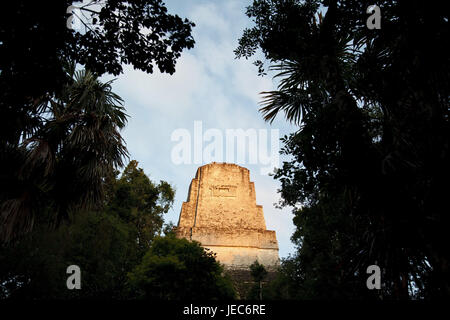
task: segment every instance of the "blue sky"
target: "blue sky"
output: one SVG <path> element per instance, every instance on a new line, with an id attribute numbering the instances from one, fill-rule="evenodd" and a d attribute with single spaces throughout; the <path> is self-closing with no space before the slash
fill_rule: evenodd
<path id="1" fill-rule="evenodd" d="M 129 66 L 124 66 L 124 72 L 113 82 L 113 91 L 124 99 L 127 112 L 130 117 L 127 126 L 122 132 L 132 159 L 136 159 L 145 172 L 154 181 L 165 180 L 176 187 L 176 196 L 173 208 L 164 218 L 177 224 L 182 202 L 186 200 L 190 182 L 200 164 L 174 164 L 171 158 L 171 151 L 177 143 L 171 140 L 172 133 L 177 129 L 184 128 L 193 133 L 195 121 L 202 121 L 203 130 L 214 128 L 224 132 L 228 129 L 278 129 L 281 137 L 294 131 L 295 127 L 291 126 L 281 117 L 271 124 L 265 123 L 259 111 L 260 92 L 275 89 L 275 83 L 270 76 L 257 77 L 257 68 L 252 64 L 253 60 L 235 59 L 233 51 L 237 46 L 237 42 L 245 27 L 251 26 L 251 22 L 245 15 L 245 9 L 252 1 L 173 0 L 165 2 L 170 12 L 188 18 L 196 24 L 193 33 L 196 43 L 194 49 L 184 51 L 178 61 L 175 75 L 160 74 L 157 70 L 151 75 L 135 70 Z M 250 170 L 251 180 L 255 182 L 257 203 L 263 206 L 267 228 L 276 231 L 280 249 L 280 257 L 285 257 L 295 250 L 290 238 L 294 230 L 290 208 L 277 209 L 272 205 L 279 200 L 279 183 L 270 176 L 261 174 L 261 165 L 239 164 Z M 112 77 L 105 77 L 101 80 L 108 80 Z"/>

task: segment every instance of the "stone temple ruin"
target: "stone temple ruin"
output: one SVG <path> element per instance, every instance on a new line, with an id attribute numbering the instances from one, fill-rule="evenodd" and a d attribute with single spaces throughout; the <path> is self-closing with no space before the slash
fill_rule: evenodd
<path id="1" fill-rule="evenodd" d="M 175 230 L 177 237 L 198 241 L 204 247 L 209 249 L 217 254 L 216 259 L 224 265 L 226 270 L 234 271 L 249 270 L 249 266 L 257 259 L 269 271 L 273 270 L 279 265 L 278 246 L 275 231 L 266 230 L 266 226 L 262 206 L 256 204 L 255 188 L 254 183 L 250 181 L 249 170 L 234 164 L 216 162 L 199 167 L 190 185 L 187 201 L 182 204 L 178 225 Z"/>

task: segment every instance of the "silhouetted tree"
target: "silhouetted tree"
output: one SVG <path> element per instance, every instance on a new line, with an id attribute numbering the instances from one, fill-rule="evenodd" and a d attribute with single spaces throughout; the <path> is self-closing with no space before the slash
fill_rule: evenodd
<path id="1" fill-rule="evenodd" d="M 8 171 L 4 170 L 2 176 L 4 183 L 1 188 L 1 214 L 0 227 L 2 240 L 7 241 L 22 233 L 32 229 L 35 216 L 42 210 L 53 210 L 56 223 L 68 216 L 69 210 L 85 209 L 90 205 L 99 203 L 103 196 L 103 182 L 110 170 L 123 165 L 123 158 L 128 154 L 119 130 L 127 123 L 121 98 L 111 91 L 111 82 L 102 83 L 89 71 L 74 71 L 74 67 L 69 67 L 66 72 L 74 80 L 65 84 L 61 92 L 48 102 L 38 107 L 46 111 L 32 131 L 24 135 L 18 146 L 8 145 L 8 152 L 1 156 L 8 165 Z"/>
<path id="2" fill-rule="evenodd" d="M 124 127 L 126 120 L 121 99 L 111 91 L 110 83 L 102 84 L 96 79 L 104 73 L 121 74 L 123 64 L 130 64 L 137 68 L 151 74 L 155 65 L 162 72 L 174 74 L 175 64 L 183 49 L 193 47 L 194 41 L 191 35 L 193 23 L 176 15 L 170 15 L 161 0 L 133 1 L 94 1 L 78 4 L 78 11 L 66 12 L 73 1 L 59 1 L 50 5 L 31 1 L 9 1 L 3 4 L 0 13 L 0 116 L 2 122 L 0 129 L 0 218 L 1 238 L 7 241 L 32 229 L 34 212 L 47 207 L 50 201 L 60 221 L 72 207 L 98 204 L 102 199 L 102 181 L 110 167 L 120 167 L 126 150 L 118 130 Z M 75 18 L 81 25 L 80 29 L 74 30 L 67 25 L 71 18 Z M 77 64 L 90 71 L 75 73 L 72 67 Z"/>
<path id="3" fill-rule="evenodd" d="M 17 145 L 22 134 L 27 133 L 39 122 L 44 110 L 39 106 L 60 91 L 66 80 L 63 63 L 68 60 L 81 65 L 98 76 L 107 73 L 117 75 L 122 72 L 122 64 L 129 64 L 148 73 L 152 73 L 155 65 L 163 72 L 174 74 L 175 64 L 183 49 L 193 47 L 194 41 L 191 35 L 193 23 L 176 15 L 170 15 L 161 0 L 104 1 L 94 0 L 78 5 L 79 10 L 67 12 L 73 1 L 60 1 L 47 5 L 33 1 L 19 0 L 5 2 L 0 13 L 0 97 L 0 117 L 4 122 L 0 129 L 0 141 L 3 148 L 5 143 Z M 67 26 L 73 17 L 82 27 L 75 30 Z"/>
<path id="4" fill-rule="evenodd" d="M 253 281 L 257 283 L 258 292 L 257 295 L 260 301 L 263 297 L 263 293 L 262 282 L 267 275 L 268 272 L 266 271 L 265 267 L 256 260 L 255 261 L 249 268 L 250 268 L 250 272 L 253 279 Z M 251 290 L 254 291 L 256 290 Z"/>
<path id="5" fill-rule="evenodd" d="M 135 298 L 146 299 L 175 300 L 215 300 L 232 299 L 235 295 L 231 280 L 224 275 L 222 266 L 215 259 L 215 254 L 206 250 L 196 241 L 191 242 L 186 239 L 178 239 L 173 235 L 156 238 L 142 260 L 129 275 L 130 288 Z"/>
<path id="6" fill-rule="evenodd" d="M 282 112 L 287 120 L 299 125 L 299 131 L 284 139 L 283 153 L 291 157 L 274 176 L 281 181 L 282 205 L 294 206 L 296 231 L 292 238 L 298 246 L 296 279 L 301 297 L 320 298 L 347 297 L 351 298 L 378 297 L 401 299 L 412 297 L 437 297 L 450 295 L 448 233 L 450 208 L 448 203 L 449 155 L 449 45 L 448 10 L 438 10 L 430 4 L 419 1 L 381 1 L 376 4 L 381 8 L 382 24 L 380 30 L 371 30 L 366 27 L 368 1 L 261 0 L 248 7 L 247 14 L 256 25 L 244 31 L 236 51 L 238 57 L 251 57 L 259 47 L 280 78 L 278 90 L 264 93 L 261 111 L 268 122 Z M 382 291 L 375 293 L 365 289 L 366 269 L 372 263 L 382 268 Z M 260 74 L 264 72 L 264 64 L 259 61 Z"/>
<path id="7" fill-rule="evenodd" d="M 174 189 L 166 182 L 162 181 L 158 184 L 151 181 L 137 165 L 137 161 L 132 160 L 128 165 L 119 178 L 112 172 L 105 186 L 107 194 L 102 208 L 96 211 L 83 211 L 73 212 L 70 217 L 70 223 L 65 220 L 58 229 L 49 228 L 48 224 L 52 219 L 51 209 L 44 211 L 36 218 L 38 222 L 33 231 L 19 241 L 7 246 L 0 247 L 0 299 L 68 299 L 72 298 L 93 299 L 118 299 L 131 298 L 127 283 L 127 273 L 132 271 L 141 261 L 154 239 L 162 231 L 163 215 L 171 208 L 174 198 Z M 66 270 L 68 266 L 75 264 L 81 268 L 81 290 L 68 290 L 66 286 L 67 275 Z"/>

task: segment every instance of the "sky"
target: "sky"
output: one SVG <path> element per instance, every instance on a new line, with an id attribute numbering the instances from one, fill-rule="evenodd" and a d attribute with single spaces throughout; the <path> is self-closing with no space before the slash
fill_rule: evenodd
<path id="1" fill-rule="evenodd" d="M 171 75 L 158 73 L 148 74 L 134 69 L 130 66 L 124 66 L 124 73 L 117 77 L 112 85 L 113 91 L 122 97 L 129 118 L 127 126 L 122 132 L 130 154 L 130 160 L 135 159 L 153 181 L 165 180 L 173 185 L 176 190 L 174 206 L 165 217 L 165 221 L 177 224 L 182 202 L 186 201 L 189 185 L 199 166 L 209 163 L 208 159 L 194 159 L 194 148 L 200 143 L 204 149 L 208 142 L 199 140 L 198 132 L 193 127 L 201 125 L 203 133 L 209 131 L 223 136 L 224 153 L 227 153 L 225 137 L 227 130 L 255 130 L 258 134 L 258 148 L 265 144 L 269 148 L 277 143 L 271 139 L 271 134 L 277 134 L 279 138 L 297 129 L 280 117 L 271 124 L 264 121 L 259 110 L 261 97 L 260 92 L 276 89 L 276 84 L 271 76 L 261 77 L 257 75 L 257 67 L 252 64 L 254 59 L 236 59 L 233 52 L 244 29 L 251 26 L 252 22 L 245 14 L 245 9 L 252 1 L 232 0 L 223 1 L 205 0 L 169 0 L 165 2 L 169 12 L 191 20 L 197 25 L 193 29 L 193 36 L 196 43 L 194 49 L 184 51 L 177 62 L 175 74 Z M 250 169 L 250 180 L 255 183 L 257 205 L 262 205 L 268 230 L 275 230 L 279 244 L 280 258 L 293 254 L 296 249 L 289 239 L 294 231 L 292 220 L 291 208 L 277 209 L 273 205 L 281 199 L 277 191 L 280 186 L 279 182 L 264 172 L 267 167 L 260 159 L 255 163 L 250 163 L 249 156 L 243 161 L 238 162 L 237 154 L 233 162 Z M 191 155 L 189 163 L 179 163 L 174 160 L 173 151 L 181 141 L 174 141 L 177 132 L 189 132 L 191 141 Z M 269 137 L 260 136 L 259 132 L 266 132 Z M 112 79 L 106 75 L 102 81 Z M 284 158 L 279 157 L 279 166 Z"/>

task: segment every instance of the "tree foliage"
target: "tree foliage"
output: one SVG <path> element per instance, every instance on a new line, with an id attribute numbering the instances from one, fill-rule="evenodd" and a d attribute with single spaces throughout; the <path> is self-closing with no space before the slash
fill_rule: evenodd
<path id="1" fill-rule="evenodd" d="M 20 143 L 16 145 L 8 144 L 1 156 L 1 162 L 5 167 L 1 169 L 2 185 L 0 190 L 1 210 L 1 236 L 3 241 L 8 241 L 32 229 L 34 218 L 42 210 L 53 211 L 56 224 L 69 215 L 70 210 L 85 208 L 89 205 L 100 203 L 104 194 L 104 179 L 112 169 L 123 165 L 123 158 L 128 154 L 123 140 L 120 134 L 120 129 L 124 128 L 127 120 L 121 98 L 111 91 L 111 82 L 102 83 L 89 71 L 74 71 L 73 65 L 66 68 L 70 80 L 52 100 L 42 102 L 35 107 L 41 114 L 38 121 L 33 122 L 22 135 Z"/>
<path id="2" fill-rule="evenodd" d="M 449 45 L 448 10 L 438 10 L 430 4 L 419 1 L 383 1 L 376 3 L 381 9 L 382 20 L 381 29 L 372 31 L 366 27 L 368 1 L 257 0 L 246 11 L 256 25 L 244 31 L 236 51 L 238 57 L 250 57 L 260 48 L 280 79 L 277 91 L 264 92 L 261 111 L 266 121 L 272 121 L 280 112 L 300 129 L 284 139 L 283 153 L 291 157 L 274 176 L 281 181 L 282 206 L 294 206 L 296 231 L 292 237 L 298 247 L 292 278 L 296 284 L 296 297 L 317 298 L 347 297 L 352 298 L 369 297 L 403 299 L 410 297 L 437 297 L 450 295 L 448 233 L 450 208 L 448 203 L 449 153 Z M 380 293 L 369 292 L 365 286 L 366 268 L 374 263 L 381 267 L 383 287 Z"/>
<path id="3" fill-rule="evenodd" d="M 66 216 L 72 208 L 91 206 L 102 202 L 103 182 L 110 167 L 122 167 L 123 157 L 128 154 L 119 131 L 125 126 L 126 118 L 120 97 L 112 92 L 110 82 L 102 84 L 96 79 L 104 73 L 121 74 L 123 64 L 129 64 L 136 68 L 152 74 L 155 65 L 163 73 L 174 74 L 176 61 L 184 49 L 192 48 L 194 44 L 191 31 L 194 24 L 190 21 L 169 13 L 161 0 L 105 1 L 94 1 L 75 3 L 75 12 L 71 1 L 59 1 L 48 6 L 34 1 L 10 1 L 4 4 L 0 13 L 0 117 L 0 177 L 2 184 L 0 191 L 0 213 L 1 241 L 11 241 L 32 228 L 36 212 L 48 206 L 52 207 L 58 220 Z M 72 17 L 82 26 L 78 29 L 72 29 L 69 23 Z M 80 65 L 89 71 L 74 71 L 74 65 Z"/>
<path id="4" fill-rule="evenodd" d="M 151 247 L 142 260 L 128 276 L 131 288 L 136 298 L 168 300 L 221 300 L 234 298 L 235 293 L 230 279 L 223 275 L 223 268 L 215 259 L 215 254 L 206 250 L 197 242 L 191 242 L 186 239 L 177 239 L 172 235 L 155 239 Z"/>
<path id="5" fill-rule="evenodd" d="M 81 65 L 98 76 L 107 73 L 118 75 L 122 72 L 122 64 L 129 64 L 138 69 L 152 74 L 155 64 L 161 72 L 174 74 L 176 61 L 184 48 L 191 49 L 195 43 L 190 33 L 194 24 L 190 21 L 168 13 L 166 8 L 161 0 L 105 1 L 89 1 L 80 5 L 76 11 L 67 12 L 73 1 L 59 1 L 48 6 L 32 1 L 21 0 L 7 2 L 2 7 L 0 14 L 0 85 L 2 89 L 0 93 L 0 119 L 9 119 L 0 127 L 0 136 L 2 143 L 17 143 L 22 133 L 30 122 L 39 121 L 40 112 L 36 108 L 36 104 L 51 97 L 59 91 L 66 78 L 63 68 L 65 61 L 69 60 Z M 67 26 L 71 17 L 83 26 L 75 30 Z"/>
<path id="6" fill-rule="evenodd" d="M 163 219 L 162 215 L 171 208 L 174 198 L 174 190 L 167 182 L 161 181 L 158 185 L 151 181 L 133 159 L 128 165 L 119 178 L 111 174 L 107 187 L 108 193 L 102 209 L 97 211 L 82 211 L 72 213 L 70 222 L 64 222 L 57 230 L 48 227 L 48 217 L 41 215 L 35 229 L 20 241 L 0 248 L 0 298 L 21 299 L 62 299 L 79 298 L 88 299 L 93 298 L 116 299 L 130 298 L 127 275 L 140 261 L 151 245 L 154 238 L 159 235 L 162 229 Z M 68 290 L 66 286 L 67 267 L 74 264 L 80 266 L 82 286 L 81 290 Z"/>
<path id="7" fill-rule="evenodd" d="M 251 264 L 249 268 L 250 270 L 250 274 L 252 278 L 255 283 L 250 290 L 250 291 L 247 298 L 250 299 L 257 299 L 262 300 L 263 298 L 263 291 L 262 282 L 267 275 L 268 273 L 264 266 L 265 265 L 260 264 L 256 259 L 255 262 Z"/>
<path id="8" fill-rule="evenodd" d="M 267 275 L 267 271 L 266 271 L 265 267 L 256 260 L 251 266 L 250 264 L 250 272 L 252 277 L 254 281 L 259 282 L 263 280 Z"/>
<path id="9" fill-rule="evenodd" d="M 152 182 L 138 165 L 138 161 L 132 160 L 125 168 L 121 178 L 115 183 L 112 196 L 109 200 L 108 210 L 115 213 L 123 220 L 133 225 L 137 231 L 137 240 L 140 247 L 144 250 L 148 249 L 148 245 L 154 237 L 160 234 L 163 226 L 163 214 L 168 212 L 172 206 L 175 195 L 175 191 L 173 187 L 165 181 L 161 181 L 157 185 Z"/>

